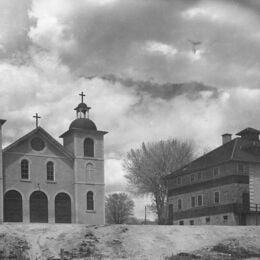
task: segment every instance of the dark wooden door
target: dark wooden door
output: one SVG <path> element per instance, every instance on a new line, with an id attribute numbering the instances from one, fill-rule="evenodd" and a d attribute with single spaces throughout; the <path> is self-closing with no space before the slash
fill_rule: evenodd
<path id="1" fill-rule="evenodd" d="M 18 192 L 14 190 L 10 190 L 12 191 L 8 191 L 4 196 L 4 221 L 7 222 L 22 222 L 23 220 L 22 198 L 21 194 Z"/>
<path id="2" fill-rule="evenodd" d="M 65 193 L 59 193 L 55 198 L 55 223 L 71 223 L 71 201 L 69 196 Z"/>
<path id="3" fill-rule="evenodd" d="M 30 222 L 37 223 L 48 223 L 48 201 L 47 197 L 44 192 L 38 191 L 36 191 L 32 193 L 30 197 Z"/>

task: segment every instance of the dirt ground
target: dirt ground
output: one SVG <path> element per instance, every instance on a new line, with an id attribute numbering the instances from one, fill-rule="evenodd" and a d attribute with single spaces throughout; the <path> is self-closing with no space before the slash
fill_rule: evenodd
<path id="1" fill-rule="evenodd" d="M 46 224 L 4 224 L 0 226 L 0 253 L 4 252 L 7 255 L 13 254 L 19 249 L 29 259 L 55 259 L 59 258 L 60 250 L 64 249 L 65 258 L 81 258 L 94 256 L 98 259 L 104 258 L 115 259 L 147 259 L 147 260 L 160 259 L 260 259 L 260 227 L 251 226 L 245 227 L 217 226 L 168 226 L 146 225 L 115 225 L 95 226 L 58 224 L 54 225 Z"/>

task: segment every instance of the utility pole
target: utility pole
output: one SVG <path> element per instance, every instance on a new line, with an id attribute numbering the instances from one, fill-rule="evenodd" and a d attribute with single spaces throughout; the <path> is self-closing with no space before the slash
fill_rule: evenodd
<path id="1" fill-rule="evenodd" d="M 256 206 L 256 227 L 258 224 L 258 204 L 254 205 Z"/>
<path id="2" fill-rule="evenodd" d="M 146 224 L 146 220 L 147 216 L 146 205 L 145 207 L 145 226 Z"/>

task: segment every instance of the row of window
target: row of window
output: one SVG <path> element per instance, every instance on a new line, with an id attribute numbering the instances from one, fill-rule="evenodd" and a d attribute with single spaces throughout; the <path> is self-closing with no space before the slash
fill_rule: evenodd
<path id="1" fill-rule="evenodd" d="M 228 215 L 224 215 L 223 214 L 222 219 L 223 224 L 227 224 L 228 220 Z M 211 224 L 210 223 L 211 220 L 210 217 L 206 217 L 205 219 L 205 223 L 207 224 Z M 194 225 L 194 220 L 190 220 L 188 221 L 189 225 Z M 184 225 L 185 221 L 184 223 L 184 220 L 180 220 L 179 223 L 179 225 Z"/>
<path id="2" fill-rule="evenodd" d="M 202 172 L 197 172 L 199 173 L 194 173 L 190 174 L 189 179 L 190 177 L 190 183 L 193 183 L 197 181 L 201 181 L 203 179 L 203 175 Z M 241 174 L 245 173 L 245 165 L 240 163 L 237 166 L 237 171 L 240 175 Z M 220 171 L 219 167 L 216 167 L 212 169 L 212 173 L 214 178 L 218 177 L 220 173 Z M 184 184 L 183 177 L 184 176 L 178 176 L 177 179 L 177 185 L 179 185 Z"/>
<path id="3" fill-rule="evenodd" d="M 46 165 L 46 177 L 47 181 L 54 181 L 55 179 L 55 171 L 54 164 L 52 161 L 48 161 Z M 29 171 L 30 173 L 29 166 L 29 162 L 27 159 L 23 159 L 21 162 L 21 179 L 25 180 L 29 180 Z M 91 177 L 93 174 L 93 165 L 92 163 L 88 163 L 86 166 L 86 170 L 87 178 L 91 178 Z"/>
<path id="4" fill-rule="evenodd" d="M 93 139 L 89 138 L 86 138 L 84 141 L 84 156 L 90 157 L 94 157 L 94 143 Z M 33 150 L 38 151 L 38 152 L 43 150 L 45 146 L 45 144 L 43 140 L 39 137 L 34 137 L 31 141 L 31 146 Z"/>
<path id="5" fill-rule="evenodd" d="M 21 179 L 28 180 L 29 178 L 29 161 L 25 159 L 24 158 L 21 162 Z M 48 161 L 46 165 L 46 177 L 48 181 L 54 181 L 54 163 L 52 161 Z"/>
<path id="6" fill-rule="evenodd" d="M 203 197 L 202 195 L 198 195 L 196 198 L 196 196 L 192 196 L 191 199 L 191 207 L 193 208 L 195 207 L 199 207 L 203 205 Z M 215 191 L 217 192 L 214 192 L 214 202 L 215 204 L 219 204 L 220 200 L 220 195 L 219 191 Z M 177 206 L 178 210 L 182 210 L 182 199 L 178 199 L 177 204 Z"/>

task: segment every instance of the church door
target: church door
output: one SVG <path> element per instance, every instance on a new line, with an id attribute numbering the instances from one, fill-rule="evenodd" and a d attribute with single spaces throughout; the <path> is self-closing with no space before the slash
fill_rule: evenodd
<path id="1" fill-rule="evenodd" d="M 20 193 L 14 190 L 11 190 L 4 194 L 4 221 L 7 222 L 22 222 L 23 220 L 22 200 L 22 197 Z"/>
<path id="2" fill-rule="evenodd" d="M 69 196 L 65 193 L 59 193 L 55 198 L 55 223 L 71 223 L 71 201 Z"/>
<path id="3" fill-rule="evenodd" d="M 32 193 L 30 197 L 30 222 L 47 223 L 48 223 L 48 201 L 47 197 L 44 192 L 38 191 L 36 191 Z"/>

